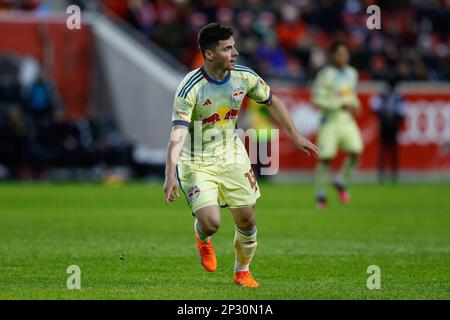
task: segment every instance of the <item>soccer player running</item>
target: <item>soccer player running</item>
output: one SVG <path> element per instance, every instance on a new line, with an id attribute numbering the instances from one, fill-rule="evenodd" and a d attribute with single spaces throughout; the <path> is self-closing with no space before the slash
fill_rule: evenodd
<path id="1" fill-rule="evenodd" d="M 236 122 L 243 98 L 247 96 L 266 106 L 273 117 L 286 129 L 296 146 L 308 154 L 313 153 L 317 158 L 320 152 L 315 145 L 298 133 L 287 110 L 279 98 L 271 94 L 269 86 L 251 68 L 235 65 L 238 56 L 232 29 L 216 23 L 212 23 L 202 28 L 198 35 L 199 47 L 203 56 L 203 66 L 188 73 L 179 86 L 175 96 L 172 119 L 172 129 L 167 151 L 166 170 L 164 189 L 166 203 L 174 201 L 179 197 L 179 185 L 187 199 L 191 210 L 195 217 L 194 232 L 202 266 L 209 272 L 214 272 L 218 266 L 210 237 L 217 232 L 221 222 L 220 207 L 228 206 L 231 211 L 235 225 L 234 247 L 235 251 L 235 264 L 234 283 L 247 287 L 259 287 L 248 269 L 257 247 L 257 234 L 255 214 L 255 205 L 260 193 L 247 153 L 235 130 Z"/>
<path id="2" fill-rule="evenodd" d="M 319 208 L 325 208 L 327 204 L 326 188 L 329 181 L 331 161 L 335 158 L 339 148 L 346 153 L 346 157 L 340 170 L 333 180 L 333 184 L 337 191 L 341 202 L 345 204 L 351 200 L 346 188 L 346 184 L 352 172 L 356 166 L 363 148 L 362 138 L 354 116 L 360 112 L 360 103 L 356 91 L 358 80 L 358 74 L 355 68 L 349 66 L 349 51 L 344 42 L 336 42 L 330 47 L 331 64 L 324 67 L 318 74 L 314 83 L 312 103 L 322 110 L 322 118 L 317 137 L 317 144 L 321 151 L 320 159 L 316 169 L 315 187 L 316 191 L 316 203 Z"/>

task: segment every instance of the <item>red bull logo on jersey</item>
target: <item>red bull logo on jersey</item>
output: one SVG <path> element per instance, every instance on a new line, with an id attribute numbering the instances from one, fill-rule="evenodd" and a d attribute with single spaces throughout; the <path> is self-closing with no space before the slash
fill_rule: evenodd
<path id="1" fill-rule="evenodd" d="M 238 117 L 239 111 L 238 109 L 234 109 L 224 106 L 216 110 L 216 112 L 206 118 L 202 119 L 203 126 L 204 125 L 209 125 L 207 124 L 216 125 L 223 125 L 227 123 L 230 120 L 234 119 Z"/>
<path id="2" fill-rule="evenodd" d="M 226 113 L 225 118 L 225 120 L 228 120 L 233 119 L 237 117 L 239 113 L 239 110 L 235 109 L 231 109 Z"/>
<path id="3" fill-rule="evenodd" d="M 244 88 L 242 87 L 241 87 L 234 89 L 232 92 L 232 99 L 235 101 L 241 101 L 243 99 L 244 95 Z"/>
<path id="4" fill-rule="evenodd" d="M 207 124 L 214 124 L 219 121 L 221 120 L 220 115 L 216 113 L 214 113 L 214 114 L 208 117 L 203 119 L 202 122 L 204 125 Z"/>
<path id="5" fill-rule="evenodd" d="M 188 192 L 188 197 L 190 201 L 196 200 L 200 195 L 200 190 L 198 186 L 193 186 Z"/>
<path id="6" fill-rule="evenodd" d="M 341 97 L 347 97 L 351 96 L 352 92 L 352 88 L 350 87 L 345 87 L 341 89 L 338 94 L 340 98 Z"/>

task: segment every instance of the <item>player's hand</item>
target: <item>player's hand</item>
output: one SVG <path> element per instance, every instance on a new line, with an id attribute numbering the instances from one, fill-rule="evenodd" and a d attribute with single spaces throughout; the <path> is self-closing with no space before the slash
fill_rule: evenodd
<path id="1" fill-rule="evenodd" d="M 165 199 L 166 204 L 167 204 L 176 200 L 179 196 L 179 192 L 177 179 L 173 176 L 166 176 L 163 189 L 164 189 Z"/>
<path id="2" fill-rule="evenodd" d="M 311 152 L 312 152 L 315 157 L 319 159 L 320 153 L 319 149 L 317 146 L 307 139 L 299 134 L 295 137 L 294 142 L 297 147 L 307 154 L 309 156 Z"/>
<path id="3" fill-rule="evenodd" d="M 362 112 L 361 108 L 351 105 L 346 104 L 342 106 L 343 109 L 349 111 L 354 116 L 359 116 L 363 113 Z"/>
<path id="4" fill-rule="evenodd" d="M 362 108 L 360 107 L 358 107 L 354 109 L 353 113 L 354 115 L 359 117 L 360 116 L 361 116 L 363 112 L 362 113 Z"/>

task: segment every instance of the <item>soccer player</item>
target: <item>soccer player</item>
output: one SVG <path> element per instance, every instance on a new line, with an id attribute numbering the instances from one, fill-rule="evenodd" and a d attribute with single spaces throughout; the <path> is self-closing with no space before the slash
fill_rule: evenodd
<path id="1" fill-rule="evenodd" d="M 213 249 L 211 237 L 218 229 L 221 223 L 220 206 L 228 206 L 232 214 L 235 225 L 234 247 L 235 251 L 235 264 L 234 283 L 247 287 L 259 287 L 248 269 L 257 247 L 257 233 L 255 215 L 255 205 L 260 191 L 244 146 L 235 131 L 236 121 L 243 98 L 247 96 L 266 106 L 273 117 L 287 130 L 297 147 L 318 157 L 320 152 L 316 146 L 297 132 L 287 110 L 279 98 L 271 94 L 269 86 L 251 68 L 235 65 L 238 56 L 232 29 L 217 23 L 212 23 L 202 28 L 198 35 L 199 48 L 203 56 L 203 65 L 187 74 L 179 86 L 175 96 L 172 120 L 172 129 L 167 151 L 166 173 L 164 189 L 166 203 L 174 201 L 179 197 L 178 184 L 186 197 L 191 210 L 195 217 L 194 232 L 202 266 L 209 272 L 214 272 L 217 267 L 217 260 Z"/>
<path id="2" fill-rule="evenodd" d="M 319 208 L 325 208 L 327 204 L 326 187 L 329 181 L 330 169 L 330 164 L 337 154 L 338 149 L 344 150 L 346 157 L 340 170 L 333 180 L 333 184 L 337 191 L 341 202 L 345 204 L 350 201 L 350 196 L 347 191 L 346 184 L 352 172 L 356 166 L 363 148 L 362 138 L 354 116 L 360 112 L 360 103 L 356 91 L 358 80 L 358 74 L 355 68 L 349 66 L 349 51 L 344 42 L 336 42 L 330 47 L 331 64 L 324 67 L 318 74 L 314 83 L 312 103 L 322 110 L 322 118 L 317 137 L 317 144 L 321 151 L 320 159 L 316 169 L 316 179 L 315 183 L 316 193 L 316 203 Z"/>

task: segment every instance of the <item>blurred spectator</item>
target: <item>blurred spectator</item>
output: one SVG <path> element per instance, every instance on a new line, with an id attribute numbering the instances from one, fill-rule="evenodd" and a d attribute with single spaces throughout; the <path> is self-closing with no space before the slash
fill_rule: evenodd
<path id="1" fill-rule="evenodd" d="M 357 68 L 362 79 L 377 79 L 384 80 L 389 74 L 405 80 L 450 80 L 450 74 L 450 7 L 446 1 L 435 0 L 431 1 L 404 0 L 400 3 L 381 0 L 370 1 L 354 0 L 343 1 L 337 0 L 324 0 L 316 1 L 306 0 L 274 1 L 252 0 L 247 1 L 235 0 L 108 0 L 103 3 L 111 11 L 124 4 L 138 9 L 139 14 L 128 15 L 128 21 L 189 67 L 198 67 L 201 62 L 197 47 L 196 36 L 198 29 L 209 22 L 216 21 L 231 25 L 235 29 L 240 53 L 239 63 L 250 66 L 263 76 L 303 82 L 314 77 L 323 62 L 322 52 L 327 50 L 332 41 L 340 39 L 348 43 L 352 58 L 352 64 Z M 383 8 L 381 30 L 370 30 L 366 28 L 367 6 L 374 4 Z M 300 72 L 296 78 L 291 76 L 295 67 Z M 274 51 L 271 58 L 268 63 L 267 51 Z M 261 50 L 267 53 L 262 57 L 258 55 Z M 269 66 L 277 61 L 277 67 Z M 275 36 L 279 44 L 275 45 Z M 278 66 L 282 61 L 283 67 Z"/>
<path id="2" fill-rule="evenodd" d="M 181 20 L 178 9 L 170 0 L 156 0 L 155 5 L 156 13 L 158 18 L 157 23 L 152 35 L 152 39 L 159 45 L 168 51 L 170 54 L 179 59 L 183 56 L 185 49 L 189 45 L 189 40 L 186 35 L 185 21 Z"/>
<path id="3" fill-rule="evenodd" d="M 0 11 L 18 10 L 25 11 L 31 11 L 36 9 L 41 5 L 41 1 L 37 0 L 0 0 Z"/>
<path id="4" fill-rule="evenodd" d="M 19 105 L 11 108 L 6 112 L 6 117 L 0 120 L 0 163 L 6 167 L 11 178 L 20 178 L 27 163 L 28 163 L 27 155 L 27 129 Z"/>
<path id="5" fill-rule="evenodd" d="M 133 0 L 128 2 L 127 20 L 136 28 L 143 32 L 146 36 L 150 36 L 154 29 L 156 23 L 157 17 L 155 9 L 152 3 L 142 0 Z"/>
<path id="6" fill-rule="evenodd" d="M 0 56 L 0 116 L 5 116 L 8 111 L 8 109 L 11 105 L 22 104 L 21 91 L 21 87 L 19 75 L 20 69 L 20 59 L 16 56 L 12 54 L 6 54 Z"/>
<path id="7" fill-rule="evenodd" d="M 216 21 L 224 25 L 233 26 L 234 16 L 234 12 L 231 8 L 227 7 L 221 7 L 223 8 L 219 8 L 216 13 Z"/>
<path id="8" fill-rule="evenodd" d="M 57 94 L 49 78 L 44 71 L 41 71 L 38 76 L 25 93 L 25 110 L 33 125 L 37 128 L 48 125 L 49 123 L 53 121 L 53 116 L 56 110 L 62 107 Z"/>
<path id="9" fill-rule="evenodd" d="M 59 109 L 54 115 L 49 123 L 34 126 L 35 130 L 30 136 L 30 166 L 34 177 L 39 179 L 44 177 L 48 169 L 53 166 L 59 167 L 61 166 L 72 167 L 81 162 L 78 152 L 80 148 L 79 143 L 79 134 L 75 127 L 66 117 L 63 109 Z"/>
<path id="10" fill-rule="evenodd" d="M 245 10 L 240 12 L 237 16 L 237 32 L 236 36 L 238 39 L 237 43 L 239 55 L 239 63 L 245 65 L 254 69 L 257 69 L 257 65 L 255 63 L 254 55 L 261 40 L 261 36 L 257 33 L 253 26 L 254 14 L 249 11 Z"/>
<path id="11" fill-rule="evenodd" d="M 81 143 L 85 149 L 92 153 L 95 152 L 97 159 L 97 165 L 108 167 L 114 167 L 130 165 L 131 159 L 131 152 L 132 146 L 125 142 L 121 134 L 116 126 L 112 121 L 98 117 L 98 116 L 92 108 L 88 110 L 86 117 L 76 122 L 77 127 L 80 133 Z"/>
<path id="12" fill-rule="evenodd" d="M 292 51 L 296 46 L 307 34 L 307 27 L 303 21 L 301 21 L 300 14 L 298 7 L 292 4 L 283 4 L 281 8 L 281 20 L 277 26 L 277 32 L 279 41 L 281 45 L 284 49 L 288 51 Z"/>
<path id="13" fill-rule="evenodd" d="M 380 140 L 378 166 L 378 177 L 380 182 L 384 182 L 385 178 L 386 164 L 390 164 L 391 173 L 390 178 L 392 182 L 396 182 L 398 169 L 398 144 L 397 137 L 401 122 L 405 116 L 405 105 L 402 97 L 396 88 L 397 84 L 397 78 L 391 77 L 388 83 L 387 91 L 384 93 L 371 99 L 370 103 L 371 107 L 377 115 L 379 119 L 379 132 Z"/>
<path id="14" fill-rule="evenodd" d="M 130 0 L 102 0 L 101 3 L 103 4 L 103 8 L 106 13 L 115 15 L 124 19 L 127 19 L 127 11 L 129 7 Z M 78 4 L 80 2 L 92 2 L 94 1 L 88 0 L 77 0 Z M 83 5 L 82 9 L 83 8 L 87 8 L 87 5 Z"/>
<path id="15" fill-rule="evenodd" d="M 68 118 L 58 92 L 52 82 L 51 76 L 32 58 L 9 53 L 0 55 L 0 179 L 7 178 L 25 178 L 45 179 L 52 168 L 76 169 L 83 168 L 91 170 L 100 167 L 107 173 L 111 168 L 131 165 L 131 148 L 123 139 L 113 122 L 101 120 L 89 107 L 87 114 L 75 121 Z"/>
<path id="16" fill-rule="evenodd" d="M 131 147 L 124 142 L 120 134 L 112 124 L 102 123 L 91 110 L 86 116 L 75 121 L 70 121 L 67 117 L 63 109 L 58 109 L 55 114 L 54 120 L 51 124 L 41 127 L 39 131 L 29 137 L 29 162 L 32 174 L 36 179 L 44 178 L 47 171 L 51 168 L 63 168 L 67 169 L 90 168 L 100 167 L 107 168 L 130 165 L 130 159 Z"/>
<path id="17" fill-rule="evenodd" d="M 198 11 L 190 15 L 189 20 L 189 24 L 187 29 L 189 42 L 189 48 L 185 51 L 184 55 L 180 58 L 182 62 L 189 66 L 193 69 L 200 67 L 203 63 L 203 59 L 202 55 L 199 50 L 190 50 L 198 46 L 197 41 L 197 35 L 200 30 L 203 26 L 207 24 L 208 19 L 206 14 Z"/>
<path id="18" fill-rule="evenodd" d="M 273 38 L 268 38 L 260 44 L 256 50 L 256 53 L 260 60 L 260 66 L 262 74 L 267 75 L 273 78 L 287 73 L 288 67 L 288 60 L 287 56 L 275 37 L 271 37 Z"/>

